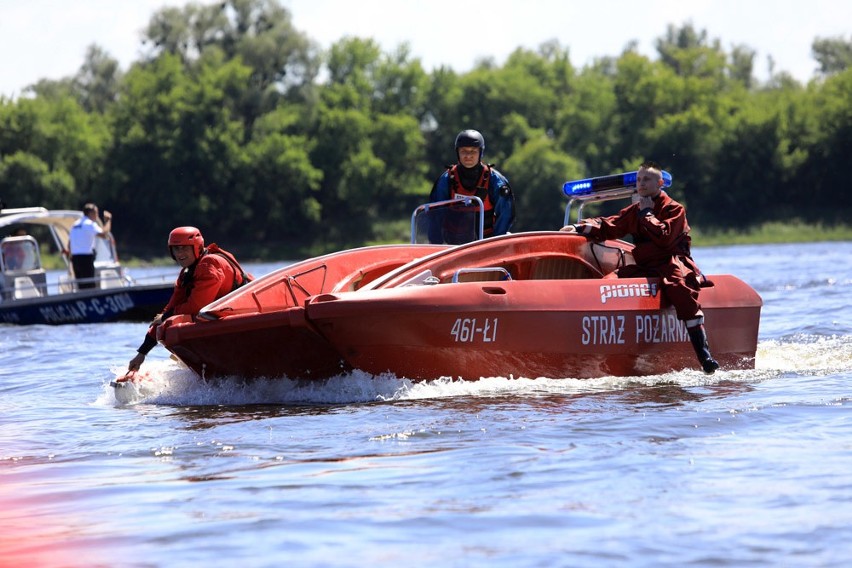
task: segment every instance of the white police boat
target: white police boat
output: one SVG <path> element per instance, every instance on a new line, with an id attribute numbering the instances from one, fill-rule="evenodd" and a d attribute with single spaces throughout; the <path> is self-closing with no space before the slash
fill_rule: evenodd
<path id="1" fill-rule="evenodd" d="M 143 321 L 152 319 L 167 303 L 173 290 L 175 274 L 166 273 L 140 280 L 132 278 L 124 266 L 119 262 L 114 239 L 96 239 L 95 277 L 84 280 L 75 278 L 67 253 L 70 229 L 83 215 L 81 211 L 65 210 L 51 210 L 41 207 L 5 209 L 0 211 L 0 260 L 0 323 L 25 325 L 44 324 L 98 323 L 124 320 Z M 66 271 L 47 271 L 42 264 L 40 242 L 36 239 L 51 240 L 66 264 Z M 82 282 L 93 283 L 95 287 L 79 287 Z"/>

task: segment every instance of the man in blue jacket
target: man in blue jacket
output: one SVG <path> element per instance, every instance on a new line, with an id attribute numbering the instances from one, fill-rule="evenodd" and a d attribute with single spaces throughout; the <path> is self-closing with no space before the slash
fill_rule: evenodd
<path id="1" fill-rule="evenodd" d="M 457 163 L 449 167 L 436 181 L 430 195 L 430 202 L 434 202 L 475 196 L 482 200 L 484 212 L 483 237 L 506 234 L 512 225 L 515 215 L 513 194 L 507 178 L 493 167 L 482 161 L 485 148 L 484 138 L 480 132 L 468 129 L 458 133 L 455 142 Z M 442 208 L 430 213 L 429 238 L 431 243 L 461 244 L 475 240 L 478 234 L 478 206 L 463 206 L 459 203 L 459 207 Z"/>

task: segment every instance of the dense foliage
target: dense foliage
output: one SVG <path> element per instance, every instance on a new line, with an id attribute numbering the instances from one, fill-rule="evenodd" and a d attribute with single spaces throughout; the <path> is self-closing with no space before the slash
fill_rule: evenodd
<path id="1" fill-rule="evenodd" d="M 742 45 L 728 53 L 693 26 L 673 27 L 657 43 L 658 59 L 641 56 L 630 43 L 618 58 L 603 58 L 580 70 L 571 65 L 568 49 L 552 40 L 535 52 L 518 48 L 501 67 L 488 60 L 462 75 L 444 67 L 427 74 L 405 45 L 385 54 L 372 39 L 345 38 L 325 52 L 292 25 L 291 14 L 276 0 L 229 0 L 213 4 L 163 8 L 152 17 L 145 34 L 146 55 L 125 72 L 101 49 L 93 45 L 77 75 L 62 80 L 43 80 L 15 100 L 0 98 L 0 195 L 9 207 L 41 205 L 51 208 L 77 208 L 90 199 L 115 215 L 114 231 L 123 249 L 138 256 L 162 255 L 165 236 L 176 225 L 195 224 L 211 239 L 252 258 L 328 250 L 389 238 L 405 241 L 409 212 L 428 197 L 432 182 L 455 157 L 451 146 L 458 130 L 475 127 L 487 137 L 486 158 L 510 178 L 519 208 L 514 231 L 560 227 L 566 202 L 560 191 L 564 180 L 631 170 L 643 159 L 656 159 L 676 177 L 672 195 L 686 204 L 693 224 L 709 230 L 748 229 L 761 223 L 794 219 L 829 224 L 848 221 L 852 199 L 846 168 L 852 141 L 852 45 L 841 38 L 816 38 L 812 49 L 821 74 L 804 86 L 782 72 L 760 85 L 753 77 L 754 52 Z"/>

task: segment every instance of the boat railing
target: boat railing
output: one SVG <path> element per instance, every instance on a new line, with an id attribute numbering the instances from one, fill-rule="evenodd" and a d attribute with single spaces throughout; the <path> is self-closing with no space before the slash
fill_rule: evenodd
<path id="1" fill-rule="evenodd" d="M 577 210 L 576 222 L 582 221 L 583 217 L 583 209 L 588 202 L 603 202 L 626 198 L 631 196 L 635 192 L 635 188 L 623 188 L 623 189 L 604 192 L 587 195 L 572 197 L 566 207 L 564 218 L 564 225 L 571 224 L 571 211 L 576 202 Z"/>
<path id="2" fill-rule="evenodd" d="M 284 282 L 287 291 L 294 306 L 300 305 L 303 300 L 316 293 L 320 293 L 325 290 L 325 285 L 328 269 L 327 265 L 323 264 L 294 274 L 287 276 Z M 304 284 L 299 279 L 309 274 L 312 276 L 316 274 L 322 275 L 319 281 L 319 289 L 313 292 Z"/>
<path id="3" fill-rule="evenodd" d="M 432 223 L 443 223 L 447 214 L 457 213 L 464 215 L 470 219 L 470 227 L 466 226 L 467 220 L 461 219 L 461 229 L 470 234 L 473 239 L 481 241 L 484 237 L 484 206 L 482 200 L 475 196 L 457 196 L 456 200 L 452 199 L 423 204 L 417 207 L 411 215 L 411 244 L 418 244 L 418 238 L 424 231 L 428 234 Z M 463 242 L 470 242 L 470 237 Z"/>
<path id="4" fill-rule="evenodd" d="M 60 277 L 59 285 L 63 293 L 77 291 L 81 290 L 80 284 L 95 284 L 94 288 L 102 290 L 132 286 L 154 285 L 166 283 L 172 283 L 174 280 L 174 274 L 170 273 L 164 273 L 139 277 L 132 277 L 123 270 L 117 268 L 113 269 L 98 269 L 98 274 L 92 278 L 73 278 L 66 274 Z"/>
<path id="5" fill-rule="evenodd" d="M 140 278 L 133 278 L 114 270 L 103 271 L 99 277 L 74 279 L 65 274 L 61 275 L 57 281 L 48 280 L 46 272 L 42 270 L 36 271 L 7 271 L 0 282 L 0 297 L 4 302 L 36 298 L 40 298 L 86 291 L 115 290 L 131 286 L 160 285 L 173 282 L 173 275 L 160 274 L 147 276 Z M 90 288 L 80 288 L 80 284 L 95 284 Z"/>
<path id="6" fill-rule="evenodd" d="M 99 270 L 99 274 L 94 277 L 86 278 L 73 278 L 67 275 L 60 277 L 58 288 L 58 293 L 70 293 L 86 289 L 86 286 L 91 289 L 108 289 L 119 288 L 139 283 L 127 275 L 120 274 L 119 270 L 113 269 Z"/>

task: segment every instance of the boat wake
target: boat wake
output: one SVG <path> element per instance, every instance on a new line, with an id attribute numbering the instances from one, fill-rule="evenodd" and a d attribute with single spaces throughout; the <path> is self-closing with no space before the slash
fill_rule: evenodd
<path id="1" fill-rule="evenodd" d="M 794 373 L 813 375 L 827 375 L 852 371 L 852 335 L 818 335 L 796 334 L 777 340 L 767 340 L 759 342 L 756 357 L 755 373 L 781 374 Z"/>
<path id="2" fill-rule="evenodd" d="M 758 346 L 755 369 L 724 371 L 709 376 L 694 370 L 639 377 L 603 377 L 595 379 L 502 377 L 484 377 L 475 382 L 446 377 L 425 381 L 412 381 L 389 373 L 376 375 L 358 371 L 343 373 L 321 381 L 261 378 L 248 380 L 238 377 L 219 378 L 211 381 L 202 380 L 192 371 L 174 360 L 153 361 L 132 381 L 125 381 L 117 387 L 112 386 L 125 372 L 114 369 L 115 376 L 104 383 L 98 403 L 118 406 L 142 404 L 199 406 L 272 404 L 277 405 L 327 405 L 378 402 L 388 402 L 463 397 L 497 398 L 511 396 L 536 396 L 593 394 L 659 385 L 672 385 L 684 388 L 712 386 L 721 383 L 754 383 L 793 376 L 823 376 L 852 371 L 852 336 L 796 336 L 788 338 L 762 341 Z"/>

